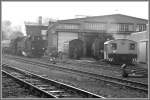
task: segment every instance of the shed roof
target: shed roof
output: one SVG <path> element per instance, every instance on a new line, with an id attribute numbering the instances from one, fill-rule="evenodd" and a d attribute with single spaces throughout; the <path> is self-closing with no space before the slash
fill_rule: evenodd
<path id="1" fill-rule="evenodd" d="M 148 23 L 148 20 L 140 18 L 129 16 L 121 14 L 111 14 L 113 15 L 108 15 L 98 16 L 94 16 L 82 18 L 78 18 L 65 20 L 60 20 L 57 22 L 64 23 L 72 23 L 87 22 L 106 22 L 121 23 Z"/>
<path id="2" fill-rule="evenodd" d="M 25 26 L 48 26 L 48 24 L 44 24 L 44 23 L 41 24 L 33 22 L 24 22 Z"/>

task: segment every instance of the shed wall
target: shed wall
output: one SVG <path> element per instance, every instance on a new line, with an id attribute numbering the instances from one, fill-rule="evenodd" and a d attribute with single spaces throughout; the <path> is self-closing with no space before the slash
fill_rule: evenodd
<path id="1" fill-rule="evenodd" d="M 148 63 L 148 41 L 143 41 L 139 42 L 139 52 L 138 55 L 139 53 L 138 57 L 138 61 L 144 63 Z"/>

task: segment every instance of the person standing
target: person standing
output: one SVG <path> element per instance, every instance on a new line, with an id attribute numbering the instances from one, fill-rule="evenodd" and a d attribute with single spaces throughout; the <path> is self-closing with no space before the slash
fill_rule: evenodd
<path id="1" fill-rule="evenodd" d="M 125 64 L 124 63 L 121 67 L 122 71 L 122 77 L 128 77 L 128 74 L 126 70 L 127 65 Z"/>

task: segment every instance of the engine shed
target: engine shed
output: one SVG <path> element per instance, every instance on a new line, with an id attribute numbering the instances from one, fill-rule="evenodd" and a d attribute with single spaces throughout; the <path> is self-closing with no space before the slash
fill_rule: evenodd
<path id="1" fill-rule="evenodd" d="M 54 48 L 58 51 L 64 52 L 66 46 L 69 42 L 75 39 L 79 39 L 83 41 L 83 56 L 90 57 L 92 56 L 92 45 L 96 38 L 97 39 L 103 39 L 104 35 L 107 34 L 113 38 L 116 39 L 120 38 L 124 38 L 128 36 L 132 33 L 134 32 L 138 32 L 146 30 L 146 25 L 148 22 L 148 20 L 134 17 L 120 14 L 112 14 L 114 15 L 95 16 L 89 17 L 79 18 L 64 20 L 60 20 L 52 24 L 50 23 L 48 27 L 48 51 L 50 51 Z"/>

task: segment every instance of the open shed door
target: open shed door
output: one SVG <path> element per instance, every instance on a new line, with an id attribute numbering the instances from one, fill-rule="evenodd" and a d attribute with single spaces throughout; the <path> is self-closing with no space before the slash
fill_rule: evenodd
<path id="1" fill-rule="evenodd" d="M 60 51 L 64 52 L 64 43 L 68 43 L 66 42 L 70 43 L 68 42 L 74 39 L 78 39 L 78 33 L 66 32 L 59 32 L 58 35 L 58 51 Z"/>

